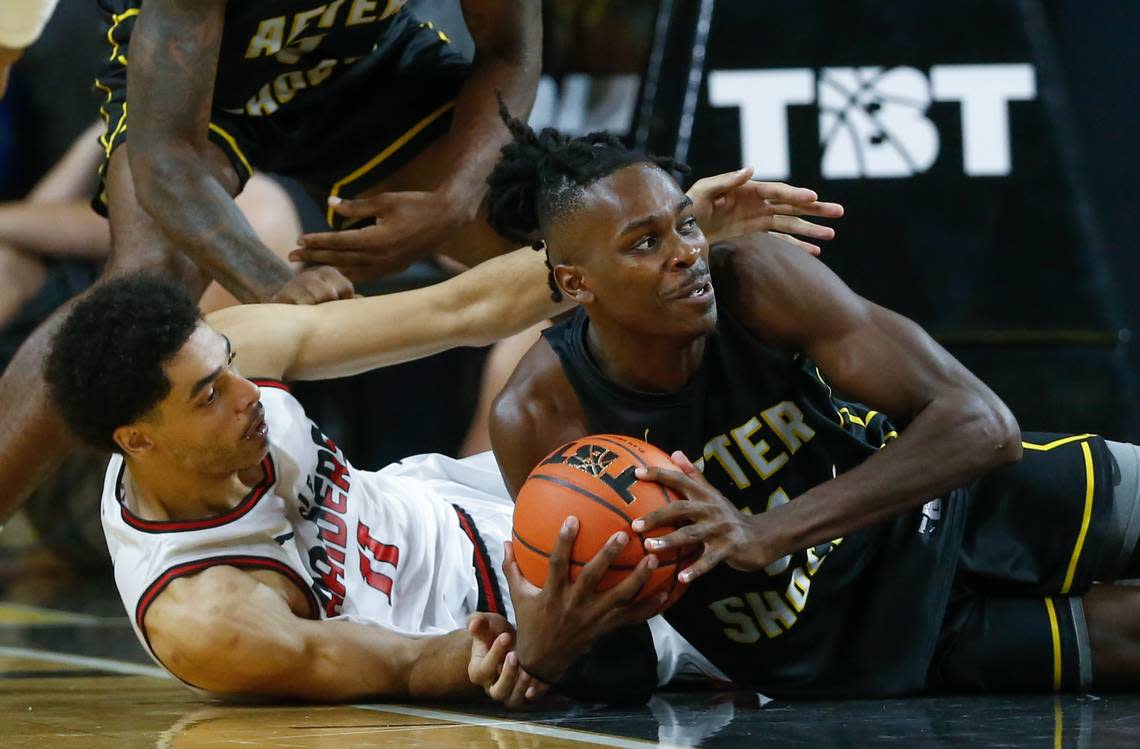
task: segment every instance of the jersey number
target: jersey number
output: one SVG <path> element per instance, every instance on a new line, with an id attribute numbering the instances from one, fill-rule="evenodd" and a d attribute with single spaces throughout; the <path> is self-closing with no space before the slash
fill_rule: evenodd
<path id="1" fill-rule="evenodd" d="M 360 547 L 360 570 L 364 579 L 369 586 L 385 594 L 391 603 L 392 578 L 374 568 L 373 563 L 383 563 L 390 564 L 393 568 L 397 567 L 399 559 L 399 550 L 396 546 L 384 544 L 372 537 L 370 530 L 364 523 L 358 523 L 357 539 Z"/>

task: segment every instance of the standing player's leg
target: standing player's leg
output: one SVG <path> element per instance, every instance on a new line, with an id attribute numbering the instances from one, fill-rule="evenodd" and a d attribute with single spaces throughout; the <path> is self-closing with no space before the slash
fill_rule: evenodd
<path id="1" fill-rule="evenodd" d="M 0 524 L 20 507 L 28 495 L 77 444 L 50 403 L 42 375 L 42 368 L 55 332 L 74 303 L 73 299 L 49 318 L 25 341 L 0 380 L 0 504 Z M 109 161 L 105 180 L 112 237 L 112 254 L 98 282 L 126 273 L 141 271 L 155 272 L 176 280 L 198 297 L 205 290 L 209 277 L 174 245 L 138 203 L 127 159 L 126 146 L 116 148 Z M 211 144 L 208 159 L 213 175 L 234 195 L 241 184 L 237 173 L 220 150 Z"/>

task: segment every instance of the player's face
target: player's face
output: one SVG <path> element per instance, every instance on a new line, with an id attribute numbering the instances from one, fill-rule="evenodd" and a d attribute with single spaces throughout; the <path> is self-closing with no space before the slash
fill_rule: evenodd
<path id="1" fill-rule="evenodd" d="M 172 390 L 156 409 L 149 430 L 155 449 L 162 452 L 165 458 L 189 472 L 216 475 L 224 475 L 255 466 L 268 451 L 268 427 L 265 421 L 258 386 L 241 376 L 234 365 L 233 354 L 228 339 L 201 323 L 177 355 L 165 366 Z"/>
<path id="2" fill-rule="evenodd" d="M 578 243 L 573 255 L 575 263 L 557 274 L 566 291 L 587 293 L 578 297 L 593 319 L 604 317 L 631 332 L 653 336 L 694 337 L 712 332 L 716 321 L 715 299 L 708 266 L 708 243 L 693 216 L 692 204 L 671 176 L 659 168 L 644 163 L 624 168 L 591 185 L 583 206 L 573 212 L 552 241 Z"/>

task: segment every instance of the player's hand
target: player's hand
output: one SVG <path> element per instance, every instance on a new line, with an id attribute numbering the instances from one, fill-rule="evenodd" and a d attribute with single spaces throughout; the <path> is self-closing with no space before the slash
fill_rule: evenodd
<path id="1" fill-rule="evenodd" d="M 518 625 L 516 652 L 525 669 L 550 683 L 556 683 L 575 659 L 587 652 L 599 637 L 623 626 L 644 621 L 658 612 L 668 597 L 663 591 L 642 603 L 633 602 L 659 563 L 653 554 L 646 555 L 625 579 L 606 591 L 598 592 L 597 587 L 612 562 L 630 540 L 625 532 L 615 533 L 585 566 L 574 583 L 568 578 L 572 548 L 579 529 L 578 519 L 572 516 L 565 519 L 549 559 L 546 581 L 541 589 L 530 583 L 522 574 L 514 558 L 511 542 L 506 542 L 503 569 L 507 579 Z"/>
<path id="2" fill-rule="evenodd" d="M 322 265 L 302 270 L 267 301 L 277 303 L 307 305 L 312 305 L 335 300 L 352 298 L 354 294 L 353 284 L 344 275 L 334 268 Z"/>
<path id="3" fill-rule="evenodd" d="M 10 48 L 0 45 L 0 99 L 3 99 L 7 88 L 11 66 L 20 58 L 23 50 Z"/>
<path id="4" fill-rule="evenodd" d="M 473 639 L 468 675 L 472 683 L 483 688 L 485 693 L 492 699 L 512 709 L 521 707 L 544 696 L 549 689 L 549 685 L 533 677 L 520 666 L 517 655 L 510 649 L 513 642 L 514 629 L 505 618 L 497 614 L 477 613 L 469 619 L 467 628 Z"/>
<path id="5" fill-rule="evenodd" d="M 836 235 L 834 229 L 808 221 L 803 216 L 837 218 L 843 216 L 844 208 L 836 203 L 820 202 L 816 193 L 809 189 L 789 186 L 783 183 L 752 181 L 753 168 L 747 167 L 740 170 L 698 180 L 687 193 L 693 201 L 697 222 L 711 242 L 758 232 L 772 232 L 813 255 L 821 254 L 818 245 L 796 238 L 798 236 L 817 241 L 831 239 Z"/>
<path id="6" fill-rule="evenodd" d="M 662 526 L 673 526 L 676 530 L 662 537 L 645 539 L 645 549 L 655 553 L 695 544 L 703 545 L 702 554 L 687 568 L 678 573 L 680 582 L 690 583 L 723 561 L 735 569 L 754 572 L 776 560 L 769 543 L 758 533 L 757 516 L 745 515 L 708 482 L 696 467 L 679 451 L 670 457 L 680 470 L 672 471 L 655 467 L 636 469 L 635 476 L 640 480 L 657 482 L 675 491 L 683 497 L 632 522 L 633 530 L 640 534 Z"/>
<path id="7" fill-rule="evenodd" d="M 290 259 L 330 265 L 339 269 L 355 281 L 372 280 L 404 269 L 414 262 L 436 251 L 448 233 L 457 230 L 464 222 L 464 216 L 456 209 L 457 202 L 441 192 L 408 191 L 384 193 L 352 200 L 329 199 L 329 204 L 338 214 L 347 218 L 374 219 L 376 223 L 355 229 L 302 235 L 299 240 L 300 247 L 290 255 Z"/>

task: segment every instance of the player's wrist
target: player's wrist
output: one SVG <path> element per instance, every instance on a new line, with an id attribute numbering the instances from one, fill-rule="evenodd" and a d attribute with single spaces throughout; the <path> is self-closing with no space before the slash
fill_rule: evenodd
<path id="1" fill-rule="evenodd" d="M 485 188 L 480 180 L 474 180 L 464 177 L 453 176 L 442 184 L 436 191 L 444 208 L 442 220 L 453 227 L 462 225 L 474 220 L 478 215 Z"/>
<path id="2" fill-rule="evenodd" d="M 740 552 L 745 561 L 742 566 L 748 571 L 760 571 L 780 558 L 786 553 L 781 551 L 786 545 L 786 541 L 781 541 L 780 524 L 773 521 L 765 512 L 761 514 L 744 516 L 746 526 L 745 543 Z"/>

